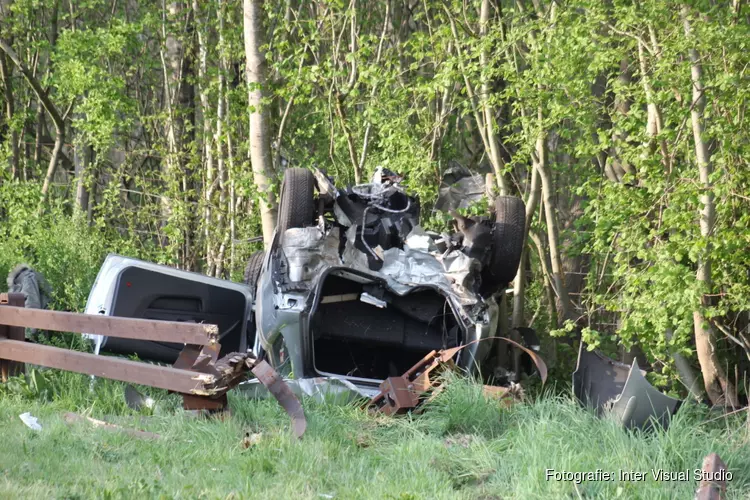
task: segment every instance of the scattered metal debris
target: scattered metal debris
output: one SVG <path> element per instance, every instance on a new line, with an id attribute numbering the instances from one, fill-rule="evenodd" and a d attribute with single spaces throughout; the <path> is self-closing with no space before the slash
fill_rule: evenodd
<path id="1" fill-rule="evenodd" d="M 369 404 L 370 408 L 388 415 L 402 413 L 416 408 L 422 401 L 425 394 L 429 392 L 434 393 L 442 388 L 441 383 L 436 377 L 438 370 L 453 365 L 452 359 L 460 351 L 469 345 L 465 345 L 431 352 L 400 377 L 388 377 L 380 386 L 380 392 L 372 398 Z M 533 361 L 537 368 L 543 383 L 547 380 L 547 369 L 545 363 L 537 353 L 508 338 L 500 337 L 491 337 L 495 339 L 499 339 L 510 343 L 527 353 Z M 429 378 L 432 373 L 433 379 Z"/>
<path id="2" fill-rule="evenodd" d="M 612 414 L 625 428 L 651 429 L 654 421 L 666 429 L 671 416 L 678 410 L 682 402 L 661 393 L 646 380 L 644 372 L 640 370 L 636 361 L 630 366 L 613 360 L 596 351 L 587 351 L 582 341 L 579 351 L 577 367 L 573 375 L 573 388 L 575 396 L 583 406 L 593 407 L 599 415 Z"/>
<path id="3" fill-rule="evenodd" d="M 726 465 L 716 453 L 711 453 L 704 458 L 701 471 L 701 478 L 699 482 L 699 486 L 696 492 L 695 500 L 721 500 L 725 497 L 727 486 L 727 480 L 732 480 L 731 472 L 727 472 Z"/>
<path id="4" fill-rule="evenodd" d="M 70 412 L 64 414 L 65 423 L 72 424 L 83 422 L 87 422 L 91 424 L 95 427 L 104 429 L 110 431 L 121 432 L 129 435 L 133 437 L 148 439 L 158 439 L 162 437 L 158 434 L 140 430 L 123 427 L 115 424 Z"/>
<path id="5" fill-rule="evenodd" d="M 369 389 L 358 387 L 348 380 L 335 377 L 316 377 L 312 378 L 285 379 L 286 383 L 294 394 L 299 397 L 303 397 L 320 402 L 334 402 L 340 404 L 346 404 L 363 399 L 369 399 L 379 392 L 377 388 Z M 257 379 L 251 379 L 240 384 L 236 389 L 249 398 L 266 398 L 270 393 Z"/>
<path id="6" fill-rule="evenodd" d="M 291 417 L 295 436 L 299 438 L 304 434 L 307 424 L 305 416 L 301 405 L 299 401 L 276 371 L 265 361 L 261 361 L 252 368 L 253 373 L 276 399 L 279 403 Z"/>
<path id="7" fill-rule="evenodd" d="M 26 412 L 19 415 L 19 417 L 24 424 L 29 428 L 35 431 L 41 431 L 42 427 L 39 423 L 37 418 L 33 416 L 28 412 Z"/>

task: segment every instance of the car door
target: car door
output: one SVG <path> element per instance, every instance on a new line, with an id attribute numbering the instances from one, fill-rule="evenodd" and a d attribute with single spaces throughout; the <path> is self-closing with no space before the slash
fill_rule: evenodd
<path id="1" fill-rule="evenodd" d="M 218 325 L 222 355 L 231 352 L 243 352 L 253 348 L 255 341 L 255 330 L 250 323 L 254 291 L 245 285 L 118 255 L 109 254 L 99 272 L 87 302 L 85 313 L 136 318 L 214 324 Z M 127 355 L 136 355 L 142 359 L 171 363 L 175 361 L 184 345 L 168 342 L 157 342 L 88 335 L 94 342 L 96 352 L 103 351 Z"/>

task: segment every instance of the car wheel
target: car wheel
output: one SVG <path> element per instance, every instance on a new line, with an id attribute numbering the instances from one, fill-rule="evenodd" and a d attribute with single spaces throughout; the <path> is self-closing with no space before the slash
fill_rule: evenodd
<path id="1" fill-rule="evenodd" d="M 252 289 L 254 294 L 257 287 L 258 279 L 259 279 L 263 262 L 265 255 L 265 251 L 260 250 L 253 253 L 248 259 L 244 274 L 244 283 L 248 285 Z"/>
<path id="2" fill-rule="evenodd" d="M 509 196 L 498 196 L 495 201 L 495 222 L 493 236 L 493 248 L 489 264 L 482 274 L 482 288 L 487 292 L 492 293 L 499 287 L 505 285 L 513 280 L 517 272 L 524 244 L 525 228 L 525 206 L 523 200 L 517 197 Z"/>
<path id="3" fill-rule="evenodd" d="M 314 190 L 315 182 L 314 175 L 309 170 L 302 168 L 289 168 L 285 172 L 281 190 L 277 227 L 277 229 L 281 235 L 289 228 L 298 228 L 310 226 L 314 221 Z"/>

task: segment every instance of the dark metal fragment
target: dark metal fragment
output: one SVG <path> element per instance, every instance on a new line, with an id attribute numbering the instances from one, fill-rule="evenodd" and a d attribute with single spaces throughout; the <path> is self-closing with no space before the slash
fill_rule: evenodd
<path id="1" fill-rule="evenodd" d="M 292 420 L 294 434 L 298 439 L 304 434 L 307 424 L 303 409 L 299 401 L 289 387 L 275 370 L 264 360 L 259 362 L 252 368 L 252 372 L 258 379 L 269 391 L 290 416 Z"/>
<path id="2" fill-rule="evenodd" d="M 649 429 L 655 421 L 664 428 L 668 426 L 670 417 L 679 409 L 681 401 L 663 394 L 649 383 L 635 360 L 631 366 L 615 361 L 596 351 L 587 351 L 581 342 L 576 370 L 573 374 L 573 393 L 582 405 L 594 408 L 599 415 L 612 414 L 626 428 Z"/>

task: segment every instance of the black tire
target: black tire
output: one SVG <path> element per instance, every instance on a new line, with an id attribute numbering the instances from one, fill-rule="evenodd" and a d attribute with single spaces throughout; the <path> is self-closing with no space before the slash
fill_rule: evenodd
<path id="1" fill-rule="evenodd" d="M 257 288 L 258 279 L 259 279 L 263 262 L 265 255 L 265 251 L 255 251 L 249 258 L 244 273 L 244 283 L 252 288 L 254 295 Z"/>
<path id="2" fill-rule="evenodd" d="M 315 180 L 311 171 L 303 168 L 289 168 L 285 172 L 281 189 L 277 228 L 282 235 L 288 228 L 298 228 L 310 226 L 314 223 L 314 192 Z"/>
<path id="3" fill-rule="evenodd" d="M 482 274 L 482 287 L 486 294 L 493 293 L 500 287 L 509 284 L 514 278 L 518 269 L 524 244 L 525 226 L 525 204 L 521 198 L 510 196 L 498 196 L 495 201 L 495 224 L 493 236 L 493 248 L 489 264 Z"/>

